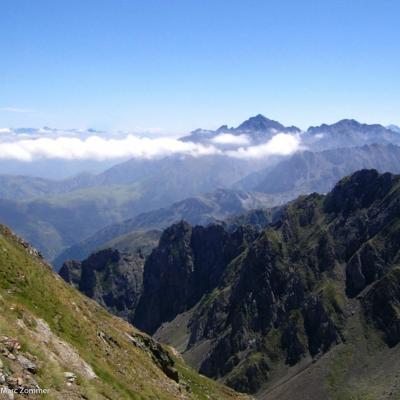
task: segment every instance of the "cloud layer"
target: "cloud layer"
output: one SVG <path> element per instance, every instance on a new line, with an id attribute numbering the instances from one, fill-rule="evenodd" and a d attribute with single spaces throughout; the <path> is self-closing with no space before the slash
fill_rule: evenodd
<path id="1" fill-rule="evenodd" d="M 92 160 L 104 160 L 124 158 L 153 159 L 176 154 L 181 155 L 201 156 L 210 155 L 223 155 L 231 157 L 246 159 L 258 159 L 274 155 L 289 155 L 301 149 L 301 142 L 299 136 L 281 133 L 276 134 L 272 139 L 265 143 L 257 145 L 250 145 L 250 139 L 245 135 L 222 134 L 214 138 L 211 144 L 202 144 L 190 142 L 183 142 L 176 138 L 166 137 L 143 137 L 130 134 L 120 135 L 116 137 L 104 136 L 92 131 L 76 132 L 66 131 L 62 132 L 53 130 L 30 132 L 25 130 L 19 132 L 6 129 L 0 129 L 0 159 L 10 159 L 28 162 L 40 159 Z M 225 144 L 235 145 L 235 148 L 226 149 Z"/>
<path id="2" fill-rule="evenodd" d="M 251 142 L 248 136 L 244 134 L 238 135 L 233 135 L 228 133 L 224 133 L 219 135 L 218 135 L 211 139 L 212 143 L 224 145 L 225 144 L 230 145 L 247 145 Z"/>
<path id="3" fill-rule="evenodd" d="M 245 147 L 241 147 L 232 151 L 227 151 L 226 154 L 231 157 L 253 159 L 258 159 L 274 155 L 286 156 L 291 154 L 301 149 L 302 149 L 301 142 L 299 135 L 295 135 L 283 133 L 279 133 L 274 135 L 270 140 L 263 144 Z"/>

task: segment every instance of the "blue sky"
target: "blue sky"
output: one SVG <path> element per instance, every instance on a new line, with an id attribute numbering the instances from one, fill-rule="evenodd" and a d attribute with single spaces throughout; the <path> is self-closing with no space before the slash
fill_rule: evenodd
<path id="1" fill-rule="evenodd" d="M 304 128 L 311 124 L 335 121 L 342 118 L 355 118 L 365 122 L 400 123 L 400 2 L 396 0 L 309 1 L 163 0 L 124 1 L 119 0 L 1 0 L 0 7 L 0 127 L 45 126 L 134 130 L 159 130 L 169 132 L 185 132 L 198 127 L 213 128 L 225 123 L 235 125 L 250 116 L 260 113 L 287 124 L 294 124 Z"/>

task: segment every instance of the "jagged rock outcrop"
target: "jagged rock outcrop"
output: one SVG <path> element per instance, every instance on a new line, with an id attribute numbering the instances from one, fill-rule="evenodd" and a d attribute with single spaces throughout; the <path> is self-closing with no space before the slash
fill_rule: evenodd
<path id="1" fill-rule="evenodd" d="M 135 254 L 126 253 L 111 249 L 105 249 L 93 254 L 82 262 L 70 260 L 64 263 L 60 271 L 61 277 L 114 314 L 119 316 L 131 322 L 141 295 L 143 286 L 143 277 L 144 257 L 140 252 Z"/>
<path id="2" fill-rule="evenodd" d="M 165 230 L 160 240 L 159 246 L 152 253 L 146 261 L 143 283 L 143 294 L 138 305 L 134 320 L 134 324 L 147 332 L 152 333 L 165 321 L 170 321 L 180 313 L 189 309 L 199 301 L 201 297 L 219 284 L 226 265 L 243 251 L 247 243 L 253 241 L 258 232 L 250 227 L 237 229 L 232 233 L 227 232 L 223 226 L 219 225 L 199 226 L 194 227 L 183 221 Z"/>
<path id="3" fill-rule="evenodd" d="M 79 289 L 79 285 L 81 280 L 81 274 L 82 262 L 78 260 L 66 260 L 63 264 L 59 272 L 59 275 L 67 282 L 78 289 Z"/>
<path id="4" fill-rule="evenodd" d="M 188 323 L 189 339 L 184 354 L 188 354 L 188 359 L 197 354 L 196 364 L 202 373 L 223 380 L 238 390 L 258 391 L 267 379 L 279 360 L 284 360 L 289 365 L 294 365 L 306 357 L 319 357 L 337 344 L 346 340 L 346 319 L 348 315 L 349 300 L 369 285 L 381 278 L 396 264 L 399 248 L 398 219 L 400 215 L 400 194 L 399 177 L 389 174 L 380 174 L 373 170 L 364 170 L 340 181 L 329 195 L 325 196 L 315 194 L 299 198 L 284 209 L 281 217 L 273 226 L 267 227 L 260 236 L 248 244 L 245 250 L 225 266 L 220 282 L 213 290 L 206 292 L 196 307 Z M 387 321 L 375 311 L 373 319 L 378 328 L 387 327 L 397 300 L 387 306 Z M 392 327 L 386 332 L 388 343 L 397 344 L 397 324 L 394 320 Z M 211 343 L 206 351 L 198 355 L 195 350 L 205 342 Z M 375 295 L 368 302 L 382 308 L 381 299 Z M 169 336 L 164 332 L 164 339 Z"/>
<path id="5" fill-rule="evenodd" d="M 384 338 L 388 345 L 393 347 L 400 342 L 400 267 L 396 267 L 375 284 L 371 288 L 361 301 L 365 311 L 366 316 L 384 333 Z"/>

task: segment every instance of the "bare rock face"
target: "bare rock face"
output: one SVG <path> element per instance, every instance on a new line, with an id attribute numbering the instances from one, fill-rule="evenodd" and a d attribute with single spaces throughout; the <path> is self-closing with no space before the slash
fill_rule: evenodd
<path id="1" fill-rule="evenodd" d="M 77 260 L 66 260 L 63 264 L 59 272 L 59 275 L 67 282 L 78 289 L 79 289 L 79 285 L 81 278 L 81 269 L 82 265 L 81 261 Z"/>
<path id="2" fill-rule="evenodd" d="M 392 347 L 396 345 L 400 342 L 400 317 L 399 313 L 400 307 L 400 268 L 398 267 L 387 274 L 380 280 L 374 284 L 365 296 L 361 300 L 366 316 L 372 321 L 375 326 L 383 332 L 386 343 Z"/>
<path id="3" fill-rule="evenodd" d="M 256 231 L 250 228 L 237 230 L 232 233 L 227 232 L 222 225 L 210 225 L 206 227 L 198 226 L 194 227 L 183 221 L 165 230 L 160 240 L 159 246 L 152 253 L 146 261 L 144 274 L 143 293 L 135 315 L 134 324 L 147 332 L 152 333 L 164 322 L 172 320 L 180 313 L 189 309 L 197 303 L 203 295 L 217 286 L 227 264 L 243 250 L 246 242 L 254 239 Z"/>
<path id="4" fill-rule="evenodd" d="M 60 271 L 60 275 L 62 278 L 76 287 L 83 293 L 96 301 L 114 314 L 119 316 L 131 322 L 142 291 L 144 259 L 141 253 L 133 254 L 121 252 L 117 250 L 105 249 L 93 254 L 88 258 L 82 262 L 76 261 L 66 261 Z"/>

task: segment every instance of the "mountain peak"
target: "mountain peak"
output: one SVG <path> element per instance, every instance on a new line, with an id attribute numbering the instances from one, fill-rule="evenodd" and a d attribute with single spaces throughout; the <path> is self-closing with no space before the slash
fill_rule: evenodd
<path id="1" fill-rule="evenodd" d="M 244 131 L 267 131 L 272 129 L 281 130 L 286 129 L 283 125 L 278 122 L 267 118 L 261 114 L 251 117 L 239 125 L 235 130 Z"/>
<path id="2" fill-rule="evenodd" d="M 398 177 L 390 173 L 380 174 L 376 169 L 364 169 L 354 173 L 349 176 L 344 178 L 337 183 L 326 199 L 325 205 L 327 211 L 340 212 L 344 214 L 348 214 L 354 210 L 368 207 L 377 200 L 383 199 L 389 193 Z"/>
<path id="3" fill-rule="evenodd" d="M 362 125 L 361 123 L 354 119 L 343 119 L 331 125 L 336 126 L 358 126 Z"/>
<path id="4" fill-rule="evenodd" d="M 217 132 L 221 132 L 228 131 L 229 129 L 227 125 L 225 124 L 221 126 L 215 131 Z"/>
<path id="5" fill-rule="evenodd" d="M 269 139 L 275 134 L 279 132 L 294 133 L 299 133 L 300 129 L 295 126 L 286 127 L 277 121 L 268 118 L 261 114 L 258 114 L 247 119 L 236 127 L 229 127 L 225 124 L 221 126 L 216 130 L 197 129 L 191 132 L 190 135 L 180 138 L 183 141 L 191 141 L 196 142 L 207 141 L 222 133 L 229 133 L 233 135 L 247 134 L 256 143 L 264 142 Z"/>

